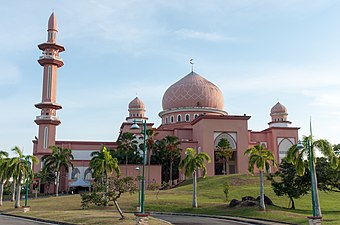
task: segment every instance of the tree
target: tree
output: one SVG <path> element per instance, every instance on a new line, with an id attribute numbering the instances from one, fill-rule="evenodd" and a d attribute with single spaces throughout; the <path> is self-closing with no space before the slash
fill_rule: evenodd
<path id="1" fill-rule="evenodd" d="M 151 155 L 154 151 L 155 143 L 155 136 L 159 134 L 158 133 L 157 131 L 156 133 L 154 129 L 147 129 L 146 132 L 147 137 L 146 142 L 147 155 L 148 165 L 148 188 L 150 185 L 150 167 Z"/>
<path id="2" fill-rule="evenodd" d="M 132 153 L 137 150 L 137 146 L 138 142 L 135 139 L 135 135 L 129 132 L 125 132 L 120 135 L 118 139 L 118 150 L 123 152 L 125 154 L 125 158 L 126 170 L 125 176 L 128 176 L 128 171 L 127 167 L 128 163 L 128 157 L 129 153 Z"/>
<path id="3" fill-rule="evenodd" d="M 49 190 L 50 186 L 50 185 L 54 183 L 56 179 L 56 177 L 54 172 L 50 170 L 45 167 L 43 167 L 42 170 L 35 174 L 35 177 L 40 179 L 40 185 L 46 185 L 47 188 L 45 189 Z M 40 191 L 40 186 L 39 189 Z"/>
<path id="4" fill-rule="evenodd" d="M 62 148 L 58 146 L 50 146 L 49 149 L 51 149 L 52 153 L 48 155 L 44 155 L 41 159 L 44 163 L 45 170 L 46 169 L 52 171 L 56 173 L 56 195 L 57 197 L 59 192 L 60 174 L 62 169 L 64 169 L 67 173 L 69 169 L 70 166 L 73 170 L 73 165 L 71 161 L 71 160 L 75 159 L 74 158 L 72 154 L 72 150 L 67 148 Z"/>
<path id="5" fill-rule="evenodd" d="M 206 177 L 207 171 L 205 163 L 206 160 L 209 164 L 211 160 L 209 156 L 207 153 L 201 152 L 198 155 L 195 150 L 191 148 L 187 148 L 185 152 L 186 156 L 183 160 L 180 161 L 179 167 L 182 171 L 183 168 L 185 176 L 189 176 L 192 175 L 193 179 L 193 192 L 192 207 L 196 208 L 198 207 L 197 200 L 197 169 L 202 169 L 204 178 Z"/>
<path id="6" fill-rule="evenodd" d="M 175 159 L 180 158 L 181 151 L 180 146 L 179 148 L 180 143 L 177 137 L 168 135 L 164 139 L 164 145 L 166 152 L 167 158 L 169 159 L 170 169 L 170 174 L 169 185 L 172 186 L 172 182 L 173 178 L 172 175 L 173 171 L 173 164 Z"/>
<path id="7" fill-rule="evenodd" d="M 295 204 L 294 199 L 297 199 L 306 194 L 307 194 L 310 189 L 310 176 L 309 171 L 306 171 L 303 176 L 299 176 L 296 171 L 296 169 L 294 165 L 290 163 L 284 158 L 279 166 L 279 170 L 273 174 L 269 174 L 268 178 L 271 182 L 272 188 L 277 196 L 282 196 L 286 195 L 289 197 L 291 205 L 291 209 L 295 209 Z M 308 167 L 307 163 L 303 163 L 305 167 Z"/>
<path id="8" fill-rule="evenodd" d="M 110 177 L 107 181 L 107 187 L 100 184 L 95 184 L 95 188 L 93 192 L 89 193 L 84 193 L 81 195 L 82 201 L 81 203 L 83 208 L 88 207 L 92 203 L 98 206 L 102 205 L 107 206 L 109 201 L 113 201 L 113 202 L 121 217 L 121 220 L 125 218 L 121 209 L 118 204 L 118 200 L 123 193 L 128 193 L 133 194 L 136 190 L 136 186 L 134 181 L 132 177 L 125 177 L 121 178 L 117 177 Z"/>
<path id="9" fill-rule="evenodd" d="M 340 192 L 340 171 L 336 168 L 330 164 L 328 159 L 323 157 L 321 157 L 316 159 L 316 172 L 318 183 L 318 189 L 326 192 L 329 191 Z"/>
<path id="10" fill-rule="evenodd" d="M 5 151 L 0 151 L 0 206 L 2 206 L 3 202 L 3 196 L 4 184 L 6 180 L 8 180 L 9 176 L 8 178 L 9 171 L 10 172 L 8 168 L 8 153 Z"/>
<path id="11" fill-rule="evenodd" d="M 228 140 L 224 138 L 222 138 L 218 143 L 218 144 L 215 149 L 216 155 L 217 157 L 222 159 L 223 163 L 223 169 L 224 175 L 230 173 L 229 170 L 229 159 L 231 159 L 233 155 L 233 151 Z"/>
<path id="12" fill-rule="evenodd" d="M 117 176 L 120 176 L 120 169 L 119 167 L 117 158 L 113 158 L 112 156 L 105 146 L 102 146 L 100 152 L 96 151 L 91 153 L 92 158 L 89 165 L 92 170 L 93 168 L 93 173 L 96 180 L 100 179 L 102 184 L 105 184 L 104 179 L 107 180 L 110 174 L 114 171 L 116 172 Z"/>
<path id="13" fill-rule="evenodd" d="M 244 154 L 249 156 L 249 160 L 248 171 L 252 174 L 254 174 L 254 170 L 255 166 L 259 171 L 260 177 L 260 209 L 264 211 L 265 210 L 264 195 L 264 194 L 263 173 L 265 169 L 268 172 L 270 168 L 270 162 L 274 168 L 275 167 L 278 166 L 277 165 L 275 161 L 273 153 L 262 146 L 261 145 L 257 145 L 253 147 L 246 150 Z"/>
<path id="14" fill-rule="evenodd" d="M 32 177 L 33 173 L 33 172 L 31 168 L 27 168 L 29 167 L 28 160 L 30 160 L 34 163 L 38 163 L 38 158 L 32 155 L 23 155 L 23 153 L 16 145 L 12 150 L 17 156 L 10 159 L 9 165 L 10 169 L 12 172 L 12 177 L 16 184 L 15 187 L 15 208 L 19 208 L 20 206 L 20 200 L 21 184 L 23 180 L 28 179 L 29 179 L 28 174 L 29 173 Z"/>

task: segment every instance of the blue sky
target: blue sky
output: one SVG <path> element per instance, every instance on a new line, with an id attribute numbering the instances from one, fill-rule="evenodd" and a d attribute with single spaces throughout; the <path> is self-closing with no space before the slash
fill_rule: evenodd
<path id="1" fill-rule="evenodd" d="M 194 58 L 195 71 L 220 87 L 225 97 L 225 110 L 231 115 L 251 115 L 248 129 L 261 130 L 268 127 L 270 109 L 278 100 L 288 108 L 289 118 L 293 126 L 301 127 L 299 135 L 307 135 L 309 131 L 309 117 L 312 116 L 313 132 L 316 138 L 325 138 L 334 143 L 339 143 L 340 111 L 340 63 L 340 1 L 289 1 L 254 0 L 234 1 L 188 1 L 177 0 L 167 1 L 138 1 L 134 0 L 116 1 L 110 0 L 68 1 L 64 0 L 56 1 L 37 0 L 28 2 L 16 0 L 8 1 L 1 0 L 0 15 L 0 107 L 0 149 L 9 150 L 17 145 L 27 153 L 32 151 L 32 140 L 37 133 L 37 126 L 33 119 L 41 112 L 33 106 L 41 100 L 42 67 L 36 62 L 41 53 L 36 46 L 46 40 L 47 21 L 53 9 L 56 15 L 59 30 L 58 42 L 67 48 L 61 55 L 66 65 L 58 71 L 57 100 L 64 108 L 57 113 L 62 122 L 57 131 L 57 140 L 116 140 L 120 125 L 128 114 L 127 105 L 137 94 L 145 102 L 148 118 L 158 126 L 160 122 L 158 114 L 161 110 L 162 95 L 169 86 L 190 72 L 189 58 Z"/>

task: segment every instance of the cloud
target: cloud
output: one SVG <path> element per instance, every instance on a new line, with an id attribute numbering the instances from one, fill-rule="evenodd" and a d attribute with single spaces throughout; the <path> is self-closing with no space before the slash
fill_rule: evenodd
<path id="1" fill-rule="evenodd" d="M 185 39 L 195 39 L 200 40 L 217 42 L 226 41 L 232 42 L 237 41 L 237 39 L 232 37 L 226 37 L 216 32 L 204 32 L 187 29 L 181 29 L 174 32 L 174 34 L 180 38 Z"/>

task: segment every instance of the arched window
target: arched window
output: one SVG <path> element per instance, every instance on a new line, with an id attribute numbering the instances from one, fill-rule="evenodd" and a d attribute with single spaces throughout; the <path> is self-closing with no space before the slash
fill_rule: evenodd
<path id="1" fill-rule="evenodd" d="M 84 176 L 84 180 L 91 180 L 92 178 L 92 172 L 90 168 L 87 168 L 85 171 Z"/>
<path id="2" fill-rule="evenodd" d="M 48 145 L 48 127 L 45 127 L 44 130 L 44 141 L 43 145 L 44 149 L 47 149 Z"/>
<path id="3" fill-rule="evenodd" d="M 75 168 L 72 170 L 71 179 L 77 179 L 77 181 L 80 177 L 80 170 L 77 168 Z"/>
<path id="4" fill-rule="evenodd" d="M 194 115 L 195 120 L 198 116 L 198 114 L 194 114 Z"/>
<path id="5" fill-rule="evenodd" d="M 47 77 L 47 98 L 50 99 L 51 95 L 51 82 L 52 76 L 51 78 L 52 74 L 52 66 L 50 65 L 48 66 Z"/>
<path id="6" fill-rule="evenodd" d="M 165 120 L 165 124 L 168 124 L 168 117 L 166 117 Z"/>
<path id="7" fill-rule="evenodd" d="M 174 115 L 170 116 L 170 123 L 174 123 L 174 116 L 172 116 Z"/>
<path id="8" fill-rule="evenodd" d="M 187 114 L 185 116 L 185 121 L 188 122 L 190 121 L 190 116 L 191 115 Z"/>
<path id="9" fill-rule="evenodd" d="M 177 122 L 181 122 L 182 120 L 180 113 L 178 116 L 177 114 Z"/>

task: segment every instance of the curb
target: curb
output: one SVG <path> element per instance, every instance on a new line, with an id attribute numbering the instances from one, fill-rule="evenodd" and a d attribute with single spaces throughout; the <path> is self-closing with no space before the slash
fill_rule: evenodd
<path id="1" fill-rule="evenodd" d="M 177 215 L 184 216 L 203 217 L 209 218 L 222 219 L 227 220 L 240 222 L 249 223 L 257 225 L 274 225 L 272 224 L 281 225 L 292 225 L 292 223 L 282 222 L 272 220 L 268 220 L 264 219 L 262 220 L 250 218 L 240 217 L 223 216 L 213 215 L 201 214 L 181 213 L 174 213 L 168 212 L 170 213 L 164 212 L 150 212 L 151 216 L 154 215 Z"/>
<path id="2" fill-rule="evenodd" d="M 10 214 L 0 212 L 0 215 L 4 215 L 5 216 L 18 218 L 34 221 L 47 223 L 59 225 L 77 225 L 75 224 L 63 222 L 54 221 L 50 220 L 43 219 L 30 217 L 26 216 L 22 216 Z"/>

